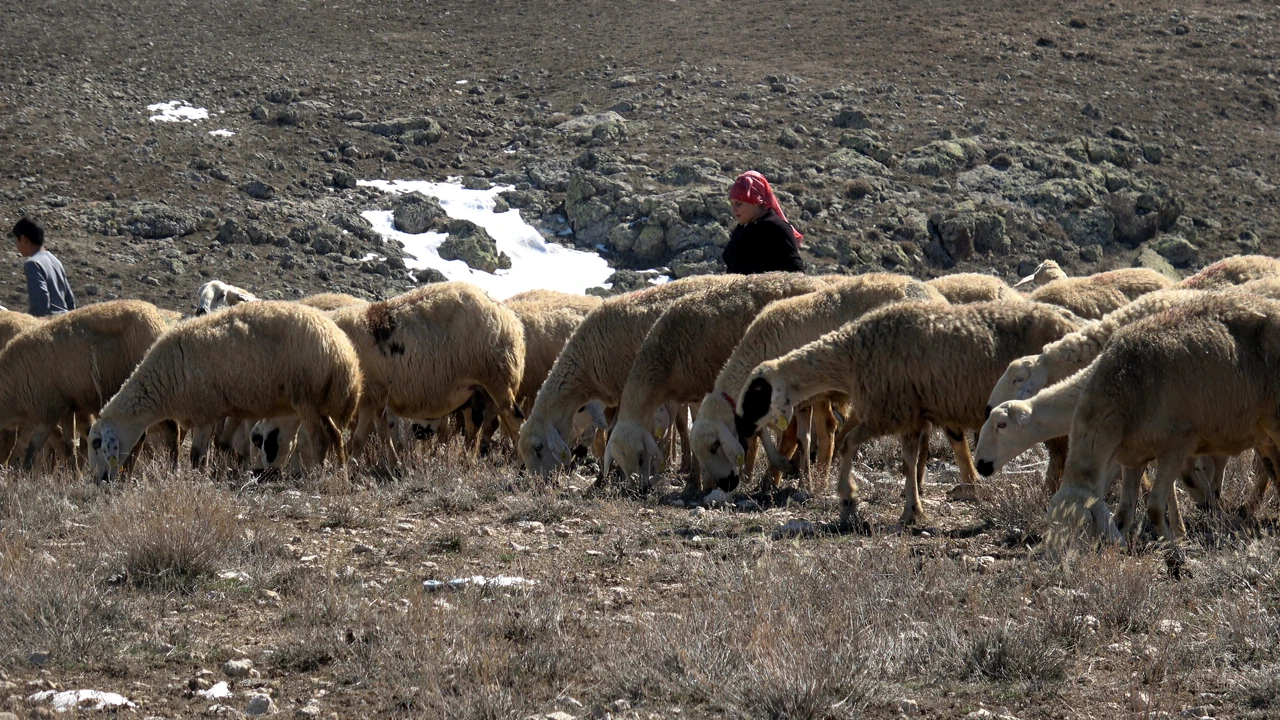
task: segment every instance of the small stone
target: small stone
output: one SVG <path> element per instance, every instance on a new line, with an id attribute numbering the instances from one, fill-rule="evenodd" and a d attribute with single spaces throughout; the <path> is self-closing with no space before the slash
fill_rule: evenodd
<path id="1" fill-rule="evenodd" d="M 250 698 L 245 710 L 245 714 L 251 716 L 263 715 L 276 713 L 277 709 L 271 697 L 264 694 L 255 694 Z"/>
<path id="2" fill-rule="evenodd" d="M 919 715 L 920 711 L 917 701 L 909 699 L 904 699 L 899 702 L 898 711 L 900 715 L 911 717 Z"/>
<path id="3" fill-rule="evenodd" d="M 372 546 L 365 544 L 361 543 L 354 546 L 353 553 L 358 554 L 369 554 L 374 552 L 375 550 Z"/>
<path id="4" fill-rule="evenodd" d="M 1149 694 L 1143 691 L 1134 691 L 1128 695 L 1128 706 L 1130 710 L 1137 712 L 1145 711 L 1149 709 L 1151 705 L 1151 700 Z"/>
<path id="5" fill-rule="evenodd" d="M 312 705 L 309 705 L 299 708 L 295 712 L 295 717 L 303 720 L 311 718 L 316 718 L 320 716 L 321 710 L 318 706 Z"/>
<path id="6" fill-rule="evenodd" d="M 549 713 L 543 716 L 544 720 L 576 720 L 575 716 L 563 711 L 554 711 L 556 712 Z"/>
<path id="7" fill-rule="evenodd" d="M 247 183 L 241 186 L 240 190 L 252 198 L 265 201 L 273 199 L 276 195 L 277 191 L 274 187 L 266 183 L 254 180 Z"/>
<path id="8" fill-rule="evenodd" d="M 610 709 L 614 712 L 621 713 L 630 710 L 632 706 L 631 702 L 625 699 L 617 699 L 610 705 Z"/>
<path id="9" fill-rule="evenodd" d="M 47 663 L 50 657 L 49 653 L 43 652 L 33 652 L 28 657 L 28 661 L 32 664 L 38 666 L 42 666 Z"/>
<path id="10" fill-rule="evenodd" d="M 1215 717 L 1215 708 L 1211 705 L 1204 706 L 1199 706 L 1189 707 L 1183 710 L 1181 714 L 1183 717 L 1192 718 Z"/>
<path id="11" fill-rule="evenodd" d="M 250 676 L 254 666 L 253 661 L 244 657 L 243 659 L 229 660 L 223 664 L 222 669 L 223 673 L 229 677 L 236 678 L 246 678 Z"/>

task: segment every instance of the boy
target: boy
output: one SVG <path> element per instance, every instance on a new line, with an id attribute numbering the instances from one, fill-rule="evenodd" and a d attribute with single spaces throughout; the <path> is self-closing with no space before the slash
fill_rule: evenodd
<path id="1" fill-rule="evenodd" d="M 18 252 L 26 258 L 24 266 L 29 298 L 29 314 L 39 317 L 66 312 L 76 308 L 75 299 L 70 289 L 62 264 L 53 254 L 44 249 L 44 230 L 30 219 L 24 218 L 14 226 L 12 232 Z"/>

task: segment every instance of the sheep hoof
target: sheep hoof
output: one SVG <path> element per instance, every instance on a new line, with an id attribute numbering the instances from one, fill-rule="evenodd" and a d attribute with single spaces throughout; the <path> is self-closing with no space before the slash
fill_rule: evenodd
<path id="1" fill-rule="evenodd" d="M 901 527 L 911 527 L 925 524 L 927 520 L 927 516 L 922 510 L 918 510 L 911 508 L 906 508 L 900 520 Z"/>
<path id="2" fill-rule="evenodd" d="M 1186 566 L 1186 559 L 1184 553 L 1179 549 L 1175 549 L 1170 550 L 1166 558 L 1166 563 L 1170 576 L 1176 580 L 1190 579 L 1194 576 Z"/>
<path id="3" fill-rule="evenodd" d="M 859 516 L 857 509 L 857 499 L 841 499 L 840 504 L 841 512 L 838 530 L 843 534 L 871 535 L 871 525 Z"/>

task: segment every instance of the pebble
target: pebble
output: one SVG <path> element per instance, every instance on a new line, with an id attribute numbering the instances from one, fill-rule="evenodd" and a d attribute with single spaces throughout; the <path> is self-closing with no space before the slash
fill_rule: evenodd
<path id="1" fill-rule="evenodd" d="M 223 673 L 229 677 L 236 678 L 245 678 L 250 677 L 253 670 L 254 665 L 252 660 L 245 658 L 240 659 L 229 660 L 223 664 L 222 669 Z"/>
<path id="2" fill-rule="evenodd" d="M 269 714 L 273 714 L 278 711 L 270 696 L 263 694 L 255 694 L 250 698 L 244 714 L 252 716 Z"/>
<path id="3" fill-rule="evenodd" d="M 318 706 L 312 705 L 309 705 L 299 708 L 295 712 L 295 717 L 301 719 L 316 718 L 320 716 L 321 710 Z"/>
<path id="4" fill-rule="evenodd" d="M 1215 717 L 1215 708 L 1211 705 L 1205 706 L 1201 706 L 1189 707 L 1185 709 L 1181 713 L 1183 717 L 1194 718 Z"/>
<path id="5" fill-rule="evenodd" d="M 358 554 L 366 554 L 373 553 L 375 549 L 371 546 L 363 543 L 361 543 L 354 546 L 353 553 Z"/>
<path id="6" fill-rule="evenodd" d="M 898 711 L 900 715 L 911 717 L 918 715 L 920 711 L 918 704 L 915 700 L 908 699 L 904 699 L 899 702 Z"/>

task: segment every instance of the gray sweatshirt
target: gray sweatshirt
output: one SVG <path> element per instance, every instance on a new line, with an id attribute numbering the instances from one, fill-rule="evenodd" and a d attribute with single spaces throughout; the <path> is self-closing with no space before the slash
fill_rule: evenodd
<path id="1" fill-rule="evenodd" d="M 24 272 L 26 277 L 29 297 L 29 311 L 32 316 L 38 317 L 66 312 L 77 307 L 62 265 L 52 253 L 42 249 L 24 261 Z"/>

